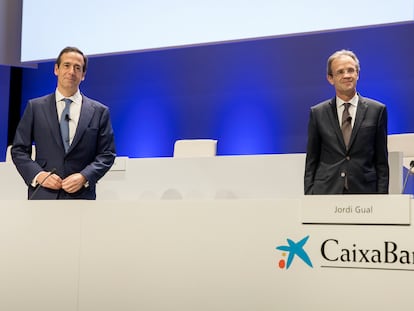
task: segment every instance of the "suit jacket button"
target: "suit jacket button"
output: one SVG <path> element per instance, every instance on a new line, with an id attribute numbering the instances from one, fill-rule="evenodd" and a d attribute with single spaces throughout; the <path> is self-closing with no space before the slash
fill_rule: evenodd
<path id="1" fill-rule="evenodd" d="M 346 156 L 346 160 L 350 161 L 348 160 L 350 160 L 350 156 Z"/>
<path id="2" fill-rule="evenodd" d="M 345 177 L 346 175 L 346 173 L 345 172 L 341 172 L 341 177 Z"/>

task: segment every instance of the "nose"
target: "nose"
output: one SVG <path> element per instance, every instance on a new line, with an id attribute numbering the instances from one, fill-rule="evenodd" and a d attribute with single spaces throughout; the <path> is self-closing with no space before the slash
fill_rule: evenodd
<path id="1" fill-rule="evenodd" d="M 344 76 L 350 76 L 354 73 L 352 72 L 348 70 L 347 69 L 344 73 Z"/>

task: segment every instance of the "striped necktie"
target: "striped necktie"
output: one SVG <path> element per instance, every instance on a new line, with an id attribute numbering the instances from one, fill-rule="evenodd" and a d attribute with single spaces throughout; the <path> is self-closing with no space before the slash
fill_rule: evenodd
<path id="1" fill-rule="evenodd" d="M 69 132 L 69 123 L 70 119 L 69 114 L 70 105 L 73 101 L 70 99 L 66 98 L 62 100 L 65 102 L 65 106 L 60 119 L 60 128 L 65 151 L 66 153 L 68 150 L 70 145 Z"/>
<path id="2" fill-rule="evenodd" d="M 341 128 L 343 135 L 344 141 L 347 148 L 348 150 L 348 147 L 352 131 L 352 122 L 351 124 L 352 118 L 349 112 L 350 103 L 344 103 L 344 110 L 342 116 Z"/>

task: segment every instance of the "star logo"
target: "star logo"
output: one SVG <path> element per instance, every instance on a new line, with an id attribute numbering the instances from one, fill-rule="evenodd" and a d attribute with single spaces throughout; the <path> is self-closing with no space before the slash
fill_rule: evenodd
<path id="1" fill-rule="evenodd" d="M 311 261 L 308 255 L 304 249 L 305 248 L 303 248 L 309 238 L 309 236 L 307 236 L 303 238 L 303 239 L 296 243 L 290 239 L 289 238 L 287 239 L 288 245 L 285 245 L 277 246 L 276 249 L 284 252 L 281 255 L 286 256 L 286 251 L 288 254 L 287 262 L 283 259 L 282 258 L 279 262 L 279 268 L 284 269 L 284 268 L 289 269 L 296 255 L 298 257 L 310 267 L 313 268 L 312 262 Z"/>

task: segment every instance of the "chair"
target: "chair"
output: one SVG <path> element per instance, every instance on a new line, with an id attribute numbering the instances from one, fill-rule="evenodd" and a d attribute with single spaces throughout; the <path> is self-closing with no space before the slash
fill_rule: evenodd
<path id="1" fill-rule="evenodd" d="M 184 139 L 182 140 L 177 140 L 174 145 L 173 157 L 177 158 L 190 157 L 211 157 L 216 156 L 217 146 L 217 140 L 209 139 Z"/>

